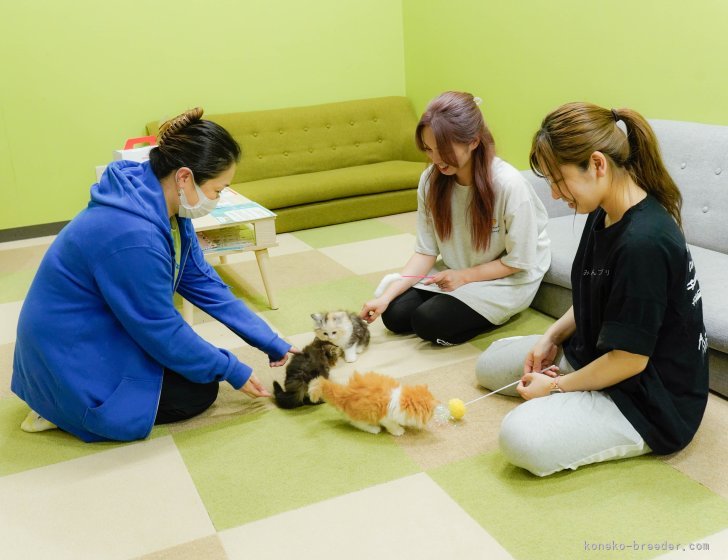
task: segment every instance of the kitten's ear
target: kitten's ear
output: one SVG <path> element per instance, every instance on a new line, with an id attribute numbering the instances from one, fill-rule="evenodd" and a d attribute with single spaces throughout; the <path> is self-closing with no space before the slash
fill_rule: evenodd
<path id="1" fill-rule="evenodd" d="M 311 317 L 314 321 L 316 327 L 321 327 L 323 323 L 323 318 L 324 320 L 323 314 L 319 313 L 314 313 L 310 315 L 312 316 Z"/>

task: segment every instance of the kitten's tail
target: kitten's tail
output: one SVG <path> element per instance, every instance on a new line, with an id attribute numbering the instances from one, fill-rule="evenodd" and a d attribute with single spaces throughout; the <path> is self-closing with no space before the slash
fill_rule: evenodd
<path id="1" fill-rule="evenodd" d="M 303 406 L 304 403 L 299 400 L 297 393 L 292 391 L 290 392 L 285 391 L 278 382 L 274 381 L 273 383 L 274 395 L 276 403 L 281 409 L 290 409 Z"/>

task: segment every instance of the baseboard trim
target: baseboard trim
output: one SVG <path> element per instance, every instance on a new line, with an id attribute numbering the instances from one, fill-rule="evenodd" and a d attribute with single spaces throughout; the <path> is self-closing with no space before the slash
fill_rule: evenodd
<path id="1" fill-rule="evenodd" d="M 59 233 L 63 227 L 69 223 L 68 221 L 58 222 L 6 229 L 0 230 L 0 242 L 4 242 L 15 241 L 40 237 L 55 235 Z"/>

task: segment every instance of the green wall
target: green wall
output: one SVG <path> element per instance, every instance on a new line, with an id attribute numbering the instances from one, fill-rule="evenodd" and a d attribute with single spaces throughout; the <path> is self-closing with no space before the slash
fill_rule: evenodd
<path id="1" fill-rule="evenodd" d="M 612 0 L 603 3 L 586 0 L 519 1 L 471 0 L 218 0 L 206 3 L 193 0 L 128 0 L 122 4 L 93 0 L 52 1 L 4 2 L 0 33 L 0 229 L 68 220 L 86 204 L 95 165 L 106 163 L 126 138 L 143 134 L 145 123 L 200 104 L 210 113 L 283 107 L 387 95 L 408 95 L 419 112 L 436 94 L 449 89 L 467 90 L 484 99 L 483 110 L 495 136 L 500 154 L 518 167 L 526 168 L 531 136 L 546 113 L 560 103 L 580 99 L 614 107 L 631 106 L 648 117 L 728 124 L 728 74 L 726 70 L 728 3 L 723 0 Z"/>
<path id="2" fill-rule="evenodd" d="M 400 0 L 218 0 L 206 2 L 191 0 L 127 0 L 121 3 L 98 0 L 37 0 L 4 2 L 0 23 L 0 229 L 69 220 L 87 203 L 89 186 L 95 179 L 94 166 L 106 163 L 128 137 L 143 135 L 145 123 L 199 105 L 209 113 L 296 106 L 360 98 L 405 94 L 402 7 Z"/>
<path id="3" fill-rule="evenodd" d="M 630 106 L 649 118 L 684 120 L 728 125 L 728 34 L 724 28 L 728 18 L 728 3 L 723 0 L 611 0 L 604 2 L 585 0 L 518 1 L 438 0 L 403 0 L 405 59 L 407 94 L 420 112 L 431 98 L 446 90 L 466 90 L 483 99 L 482 109 L 495 137 L 499 154 L 519 168 L 526 168 L 531 138 L 544 116 L 553 108 L 568 101 L 586 100 L 608 107 Z"/>

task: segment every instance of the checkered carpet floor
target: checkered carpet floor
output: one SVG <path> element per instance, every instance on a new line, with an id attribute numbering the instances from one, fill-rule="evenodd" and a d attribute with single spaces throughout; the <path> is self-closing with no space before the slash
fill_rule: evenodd
<path id="1" fill-rule="evenodd" d="M 327 405 L 282 412 L 266 400 L 252 400 L 224 385 L 215 406 L 196 419 L 155 429 L 147 441 L 125 444 L 84 444 L 59 430 L 28 435 L 18 428 L 28 408 L 9 391 L 16 323 L 22 300 L 50 238 L 0 244 L 0 558 L 16 559 L 283 559 L 436 559 L 727 558 L 728 550 L 728 477 L 724 476 L 728 452 L 728 401 L 712 395 L 704 422 L 694 442 L 682 453 L 662 458 L 652 456 L 592 466 L 540 480 L 506 463 L 496 446 L 500 420 L 520 401 L 497 395 L 472 406 L 463 422 L 393 437 L 387 434 L 372 435 L 352 429 Z M 301 347 L 312 339 L 310 313 L 341 308 L 358 311 L 384 274 L 398 270 L 411 254 L 414 241 L 414 213 L 279 235 L 279 246 L 271 251 L 270 270 L 280 309 L 269 310 L 254 256 L 239 254 L 216 268 L 239 296 L 289 341 Z M 375 370 L 412 383 L 427 383 L 437 398 L 470 400 L 483 393 L 473 379 L 476 357 L 497 337 L 542 332 L 553 320 L 529 309 L 496 331 L 454 348 L 435 347 L 410 336 L 394 336 L 375 322 L 370 347 L 355 364 L 338 363 L 331 377 L 343 380 L 355 370 Z M 212 343 L 229 349 L 254 368 L 266 385 L 284 378 L 284 368 L 269 369 L 266 357 L 197 310 L 194 330 Z"/>

